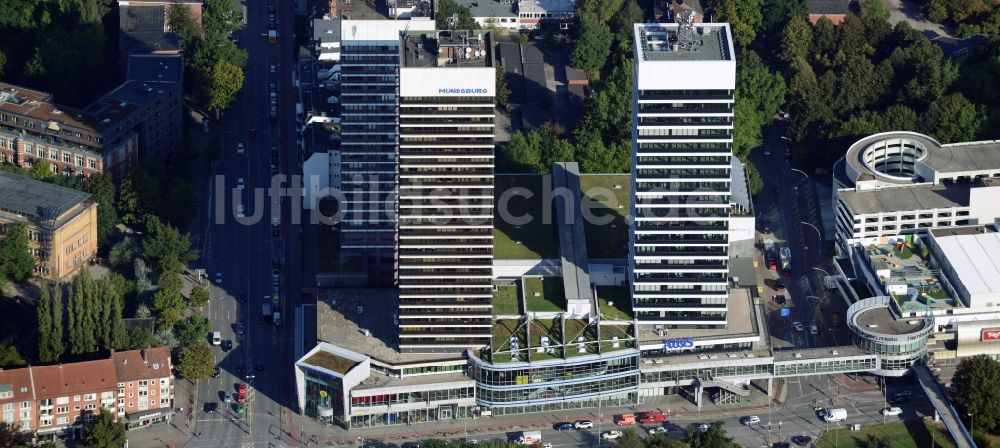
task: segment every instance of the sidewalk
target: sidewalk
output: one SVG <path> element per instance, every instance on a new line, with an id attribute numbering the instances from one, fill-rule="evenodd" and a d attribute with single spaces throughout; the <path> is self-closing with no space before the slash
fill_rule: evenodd
<path id="1" fill-rule="evenodd" d="M 767 397 L 762 394 L 754 394 L 750 401 L 734 405 L 716 405 L 709 402 L 699 412 L 696 405 L 676 395 L 657 397 L 635 406 L 603 408 L 599 417 L 597 408 L 577 409 L 458 420 L 458 419 L 408 425 L 385 426 L 370 428 L 352 429 L 349 433 L 339 426 L 327 426 L 300 415 L 294 415 L 300 425 L 294 425 L 290 436 L 297 443 L 302 436 L 301 429 L 305 429 L 305 443 L 356 444 L 361 437 L 366 441 L 393 442 L 431 438 L 449 438 L 482 435 L 489 435 L 491 439 L 498 437 L 498 433 L 516 432 L 524 430 L 550 428 L 557 422 L 580 420 L 600 420 L 609 428 L 615 427 L 612 421 L 614 415 L 646 411 L 659 411 L 667 413 L 670 421 L 687 423 L 708 421 L 728 417 L 768 412 Z M 782 410 L 783 404 L 775 400 L 770 411 Z M 780 391 L 776 388 L 775 396 L 780 396 Z"/>
<path id="2" fill-rule="evenodd" d="M 174 409 L 183 408 L 183 411 L 175 413 L 170 422 L 127 432 L 126 436 L 130 446 L 141 447 L 159 447 L 172 448 L 185 446 L 192 437 L 195 400 L 197 385 L 186 380 L 175 379 L 174 386 Z"/>

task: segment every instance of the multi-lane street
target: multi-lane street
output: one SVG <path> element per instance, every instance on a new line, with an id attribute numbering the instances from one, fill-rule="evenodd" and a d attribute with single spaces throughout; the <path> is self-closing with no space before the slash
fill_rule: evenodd
<path id="1" fill-rule="evenodd" d="M 299 272 L 299 226 L 291 218 L 293 200 L 271 192 L 272 177 L 301 173 L 295 142 L 295 113 L 292 85 L 292 3 L 273 0 L 247 0 L 237 6 L 247 19 L 235 34 L 249 55 L 243 90 L 221 121 L 221 155 L 212 170 L 206 212 L 208 221 L 200 237 L 203 267 L 211 284 L 211 302 L 206 311 L 212 330 L 221 332 L 223 341 L 232 341 L 232 350 L 225 351 L 225 342 L 214 350 L 221 371 L 217 377 L 199 381 L 195 410 L 194 436 L 188 446 L 240 446 L 255 443 L 274 443 L 288 433 L 286 409 L 293 397 L 290 370 L 292 361 L 295 325 L 294 312 L 300 301 L 300 279 L 290 274 Z M 281 327 L 262 320 L 262 304 L 271 301 L 276 291 L 281 297 Z M 236 388 L 239 383 L 248 383 L 247 404 L 241 413 L 235 405 Z M 267 36 L 272 13 L 280 36 L 276 44 L 269 43 Z M 271 84 L 277 88 L 277 118 L 270 116 Z M 223 403 L 223 395 L 227 392 L 233 396 L 233 403 Z M 273 219 L 278 219 L 280 235 L 274 235 Z M 278 186 L 286 189 L 291 184 L 287 180 Z M 237 324 L 242 326 L 241 335 L 236 332 Z M 219 407 L 213 412 L 206 412 L 214 405 Z"/>

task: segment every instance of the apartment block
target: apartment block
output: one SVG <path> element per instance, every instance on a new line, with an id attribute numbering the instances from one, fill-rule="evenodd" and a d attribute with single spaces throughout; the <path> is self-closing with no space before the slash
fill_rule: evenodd
<path id="1" fill-rule="evenodd" d="M 6 172 L 0 171 L 0 225 L 6 234 L 7 225 L 21 223 L 27 227 L 30 248 L 36 260 L 35 275 L 51 281 L 67 281 L 97 254 L 97 205 L 87 193 L 43 182 Z"/>
<path id="2" fill-rule="evenodd" d="M 168 347 L 113 353 L 108 359 L 44 366 L 35 366 L 17 369 L 0 370 L 0 421 L 18 425 L 22 431 L 33 431 L 40 439 L 82 438 L 84 425 L 103 409 L 125 419 L 129 428 L 151 425 L 155 422 L 168 421 L 173 409 L 173 384 Z M 136 405 L 131 412 L 125 394 L 134 394 L 138 397 L 143 388 L 139 385 L 142 380 L 146 382 L 148 410 L 144 411 Z"/>
<path id="3" fill-rule="evenodd" d="M 689 12 L 686 23 L 683 17 L 675 24 L 636 24 L 635 29 L 635 85 L 633 91 L 632 225 L 630 239 L 631 289 L 636 320 L 663 329 L 682 327 L 717 328 L 727 325 L 729 241 L 733 115 L 735 79 L 735 58 L 729 24 L 693 23 Z"/>
<path id="4" fill-rule="evenodd" d="M 398 264 L 400 349 L 404 352 L 455 352 L 488 344 L 492 326 L 493 177 L 495 72 L 489 33 L 462 31 L 440 31 L 433 33 L 408 32 L 402 37 L 400 76 L 398 170 L 399 217 L 398 222 L 399 260 Z"/>
<path id="5" fill-rule="evenodd" d="M 183 69 L 181 56 L 136 55 L 129 57 L 126 82 L 84 108 L 80 109 L 58 104 L 51 94 L 0 82 L 0 162 L 25 168 L 45 160 L 56 174 L 83 176 L 102 172 L 121 177 L 142 157 L 164 157 L 179 144 L 183 126 L 182 107 Z"/>

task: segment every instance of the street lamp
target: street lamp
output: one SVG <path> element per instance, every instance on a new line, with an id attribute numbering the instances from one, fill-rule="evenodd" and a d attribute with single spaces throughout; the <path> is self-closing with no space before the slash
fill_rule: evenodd
<path id="1" fill-rule="evenodd" d="M 823 269 L 817 267 L 813 267 L 813 269 L 821 272 L 828 276 L 832 276 L 829 272 Z"/>
<path id="2" fill-rule="evenodd" d="M 820 243 L 822 243 L 823 238 L 821 233 L 819 229 L 814 225 L 810 223 L 802 221 L 800 224 L 805 225 L 810 227 L 815 231 L 816 231 Z"/>
<path id="3" fill-rule="evenodd" d="M 971 430 L 972 428 L 971 434 L 974 438 L 975 431 L 974 430 L 974 413 L 969 412 L 968 415 L 971 419 Z"/>

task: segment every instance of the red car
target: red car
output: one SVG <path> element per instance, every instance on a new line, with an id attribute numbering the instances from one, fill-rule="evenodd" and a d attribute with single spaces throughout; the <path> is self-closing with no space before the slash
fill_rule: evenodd
<path id="1" fill-rule="evenodd" d="M 237 394 L 236 401 L 238 404 L 242 404 L 246 403 L 247 397 L 247 384 L 243 383 L 239 383 L 237 386 Z"/>
<path id="2" fill-rule="evenodd" d="M 251 128 L 249 131 L 249 134 L 251 138 L 255 138 L 256 136 L 256 130 L 255 128 Z"/>

